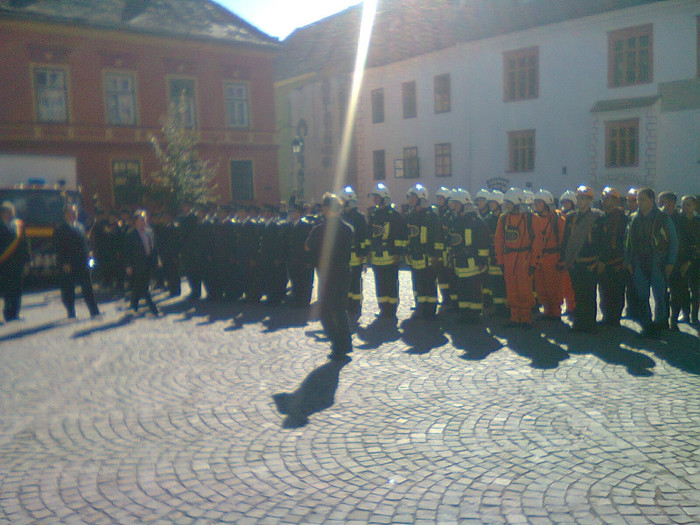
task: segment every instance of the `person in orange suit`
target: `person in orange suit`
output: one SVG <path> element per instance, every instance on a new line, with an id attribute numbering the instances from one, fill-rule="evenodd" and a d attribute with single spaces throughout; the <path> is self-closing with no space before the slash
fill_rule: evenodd
<path id="1" fill-rule="evenodd" d="M 532 225 L 533 218 L 531 212 L 527 211 L 523 190 L 516 188 L 510 188 L 504 196 L 505 213 L 499 217 L 495 235 L 495 248 L 498 265 L 502 265 L 506 284 L 507 303 L 510 310 L 510 326 L 520 326 L 525 328 L 531 326 L 531 311 L 535 303 L 533 293 L 533 276 L 530 270 L 533 240 Z"/>
<path id="2" fill-rule="evenodd" d="M 575 300 L 573 288 L 569 274 L 564 265 L 560 263 L 559 268 L 562 272 L 561 282 L 562 296 L 566 306 L 564 315 L 568 316 L 572 314 L 575 308 Z M 576 193 L 570 190 L 566 190 L 559 199 L 560 209 L 559 214 L 564 218 L 565 222 L 575 212 L 576 204 Z"/>
<path id="3" fill-rule="evenodd" d="M 533 250 L 531 263 L 534 267 L 534 278 L 536 294 L 544 309 L 544 319 L 559 320 L 561 316 L 561 305 L 563 300 L 561 283 L 564 271 L 559 264 L 561 246 L 565 224 L 564 218 L 554 209 L 554 197 L 549 191 L 540 189 L 534 196 L 535 214 L 533 218 Z"/>

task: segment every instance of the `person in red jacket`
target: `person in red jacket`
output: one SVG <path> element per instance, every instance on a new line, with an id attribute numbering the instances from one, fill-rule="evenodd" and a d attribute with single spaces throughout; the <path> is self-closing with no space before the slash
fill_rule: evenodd
<path id="1" fill-rule="evenodd" d="M 562 276 L 564 271 L 560 264 L 560 253 L 565 223 L 564 219 L 554 208 L 554 197 L 549 191 L 540 189 L 534 196 L 535 212 L 533 219 L 533 250 L 531 263 L 534 267 L 534 276 L 535 288 L 538 299 L 543 306 L 545 319 L 559 320 L 561 316 L 561 306 L 563 301 L 562 288 Z"/>
<path id="2" fill-rule="evenodd" d="M 495 248 L 498 265 L 502 265 L 506 284 L 507 304 L 510 310 L 511 326 L 529 327 L 531 323 L 531 311 L 535 303 L 533 293 L 533 276 L 530 270 L 533 239 L 532 226 L 532 214 L 527 209 L 522 189 L 510 188 L 504 196 L 505 213 L 499 217 L 495 235 Z"/>

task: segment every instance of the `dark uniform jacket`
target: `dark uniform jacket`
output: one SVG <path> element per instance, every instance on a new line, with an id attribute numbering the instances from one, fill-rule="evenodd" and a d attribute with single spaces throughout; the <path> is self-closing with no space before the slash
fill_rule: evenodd
<path id="1" fill-rule="evenodd" d="M 370 243 L 371 264 L 379 266 L 383 266 L 395 264 L 394 260 L 394 256 L 401 256 L 403 252 L 406 242 L 406 228 L 404 219 L 393 206 L 377 206 L 371 210 L 368 222 L 371 236 Z"/>
<path id="2" fill-rule="evenodd" d="M 3 289 L 3 281 L 17 278 L 21 278 L 24 266 L 30 259 L 30 253 L 22 222 L 18 219 L 14 219 L 9 227 L 0 219 L 0 289 Z"/>
<path id="3" fill-rule="evenodd" d="M 418 210 L 411 210 L 408 215 L 406 220 L 407 226 L 407 242 L 405 250 L 406 261 L 409 266 L 417 271 L 428 267 L 431 259 L 440 257 L 442 253 L 443 243 L 443 233 L 439 218 L 437 214 L 432 208 L 421 208 Z"/>
<path id="4" fill-rule="evenodd" d="M 449 238 L 448 243 L 449 259 L 457 277 L 464 278 L 475 276 L 485 271 L 488 263 L 490 236 L 488 228 L 477 212 L 473 211 L 452 216 L 449 226 Z"/>
<path id="5" fill-rule="evenodd" d="M 366 218 L 357 208 L 350 208 L 343 214 L 343 219 L 353 227 L 354 231 L 354 238 L 351 255 L 350 266 L 360 266 L 362 258 L 366 258 L 368 254 L 370 246 L 369 230 Z"/>

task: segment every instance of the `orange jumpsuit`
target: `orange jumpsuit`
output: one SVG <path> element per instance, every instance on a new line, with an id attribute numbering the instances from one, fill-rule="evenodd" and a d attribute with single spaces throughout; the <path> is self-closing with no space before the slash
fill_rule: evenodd
<path id="1" fill-rule="evenodd" d="M 561 283 L 563 274 L 567 272 L 560 266 L 560 255 L 565 223 L 564 218 L 556 212 L 552 212 L 545 216 L 533 215 L 533 230 L 534 238 L 531 264 L 535 267 L 534 278 L 535 288 L 538 299 L 544 308 L 544 315 L 551 318 L 559 318 L 561 314 L 561 305 L 563 300 Z"/>
<path id="2" fill-rule="evenodd" d="M 532 217 L 530 213 L 512 213 L 499 216 L 495 237 L 495 246 L 497 263 L 502 266 L 506 285 L 506 296 L 507 304 L 510 310 L 510 318 L 513 323 L 531 323 L 531 311 L 535 303 L 533 295 L 533 278 L 529 271 L 533 239 L 531 231 Z"/>
<path id="3" fill-rule="evenodd" d="M 573 313 L 575 306 L 575 301 L 573 288 L 568 271 L 564 270 L 561 277 L 561 284 L 562 296 L 566 306 L 565 314 L 569 314 Z M 563 213 L 565 212 L 560 212 L 566 223 L 566 217 L 573 212 L 569 212 L 569 214 Z"/>

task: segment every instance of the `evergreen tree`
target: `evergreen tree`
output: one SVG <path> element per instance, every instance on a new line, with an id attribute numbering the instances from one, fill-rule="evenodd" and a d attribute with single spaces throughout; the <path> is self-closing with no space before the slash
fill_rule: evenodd
<path id="1" fill-rule="evenodd" d="M 161 167 L 153 176 L 153 181 L 149 184 L 152 195 L 162 195 L 170 209 L 178 210 L 185 204 L 208 204 L 215 200 L 214 192 L 216 188 L 214 180 L 218 165 L 209 159 L 200 159 L 197 151 L 198 133 L 195 127 L 188 126 L 188 108 L 184 95 L 170 104 L 168 115 L 161 125 L 162 143 L 156 135 L 150 134 L 149 138 Z"/>

